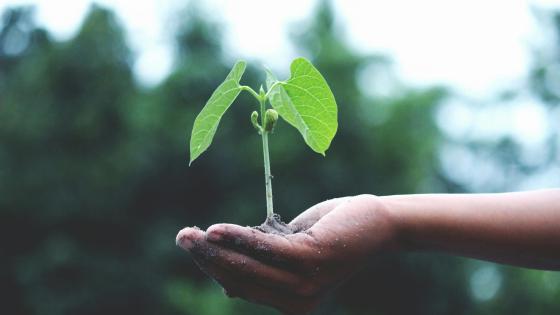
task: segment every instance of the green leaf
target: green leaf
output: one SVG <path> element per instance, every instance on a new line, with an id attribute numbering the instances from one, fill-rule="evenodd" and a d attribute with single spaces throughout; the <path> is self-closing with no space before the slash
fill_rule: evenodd
<path id="1" fill-rule="evenodd" d="M 310 148 L 316 152 L 324 155 L 336 133 L 338 125 L 337 118 L 337 105 L 333 94 L 326 81 L 316 68 L 307 60 L 303 58 L 296 58 L 291 65 L 291 77 L 286 81 L 277 81 L 269 70 L 266 81 L 271 105 L 276 109 L 280 116 L 299 131 Z"/>
<path id="2" fill-rule="evenodd" d="M 234 66 L 226 78 L 224 82 L 219 85 L 195 120 L 190 141 L 190 161 L 189 165 L 209 147 L 212 141 L 219 124 L 221 118 L 242 90 L 241 86 L 239 83 L 246 67 L 246 62 L 242 61 L 238 61 Z"/>

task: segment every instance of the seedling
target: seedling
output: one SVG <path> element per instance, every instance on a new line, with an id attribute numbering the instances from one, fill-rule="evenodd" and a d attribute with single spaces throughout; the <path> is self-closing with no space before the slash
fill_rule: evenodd
<path id="1" fill-rule="evenodd" d="M 314 151 L 323 155 L 329 147 L 338 127 L 336 101 L 326 81 L 316 68 L 307 60 L 303 58 L 293 60 L 290 67 L 291 77 L 285 81 L 278 81 L 270 71 L 266 70 L 266 92 L 261 85 L 258 93 L 249 86 L 239 84 L 246 67 L 246 62 L 238 61 L 228 75 L 223 83 L 219 85 L 195 120 L 190 141 L 190 164 L 204 152 L 210 145 L 223 115 L 241 92 L 246 91 L 253 95 L 260 106 L 260 122 L 258 111 L 253 111 L 249 117 L 252 124 L 262 138 L 266 194 L 267 221 L 274 219 L 272 185 L 272 179 L 268 143 L 268 137 L 273 131 L 279 116 L 300 132 L 306 144 Z M 272 107 L 267 109 L 268 104 Z"/>

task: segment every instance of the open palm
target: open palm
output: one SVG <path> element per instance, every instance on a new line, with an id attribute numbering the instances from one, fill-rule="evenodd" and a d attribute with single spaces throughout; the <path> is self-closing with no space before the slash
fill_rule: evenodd
<path id="1" fill-rule="evenodd" d="M 369 256 L 392 246 L 394 231 L 393 225 L 379 198 L 371 195 L 339 198 L 325 201 L 310 208 L 294 219 L 289 225 L 297 233 L 286 235 L 264 233 L 253 228 L 229 224 L 216 224 L 204 231 L 194 228 L 184 228 L 177 236 L 177 244 L 191 252 L 199 267 L 221 284 L 228 296 L 241 298 L 257 303 L 271 306 L 289 314 L 305 313 L 313 309 L 328 290 L 334 287 L 360 268 Z"/>

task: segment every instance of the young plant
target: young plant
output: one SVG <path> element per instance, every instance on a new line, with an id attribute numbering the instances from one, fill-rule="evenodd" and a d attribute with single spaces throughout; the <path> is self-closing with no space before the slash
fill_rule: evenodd
<path id="1" fill-rule="evenodd" d="M 238 61 L 228 75 L 223 83 L 219 85 L 195 120 L 190 141 L 190 164 L 204 152 L 210 145 L 223 115 L 241 92 L 246 91 L 253 95 L 260 107 L 260 123 L 258 111 L 252 111 L 250 118 L 252 124 L 262 138 L 266 192 L 267 222 L 274 217 L 273 200 L 268 142 L 268 137 L 272 132 L 279 116 L 300 132 L 306 144 L 314 151 L 323 155 L 328 148 L 337 130 L 337 107 L 335 99 L 326 81 L 316 68 L 307 60 L 303 58 L 293 60 L 290 67 L 291 75 L 287 81 L 278 81 L 270 71 L 266 70 L 266 92 L 261 85 L 258 93 L 249 86 L 239 84 L 247 64 L 243 61 Z M 268 104 L 272 107 L 267 109 Z"/>

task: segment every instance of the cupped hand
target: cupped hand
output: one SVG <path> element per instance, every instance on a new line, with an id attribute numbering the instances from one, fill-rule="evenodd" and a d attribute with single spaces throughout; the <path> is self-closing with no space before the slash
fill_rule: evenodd
<path id="1" fill-rule="evenodd" d="M 287 314 L 300 314 L 309 312 L 317 305 L 323 295 L 362 267 L 370 256 L 395 246 L 395 228 L 390 215 L 379 198 L 372 195 L 359 195 L 361 196 L 339 198 L 325 201 L 310 208 L 294 219 L 289 225 L 297 233 L 286 235 L 265 233 L 253 228 L 229 224 L 217 224 L 208 228 L 206 232 L 196 228 L 184 228 L 177 236 L 177 244 L 192 253 L 194 259 L 200 268 L 222 285 L 226 294 L 231 297 L 239 297 L 255 303 L 271 306 Z"/>

